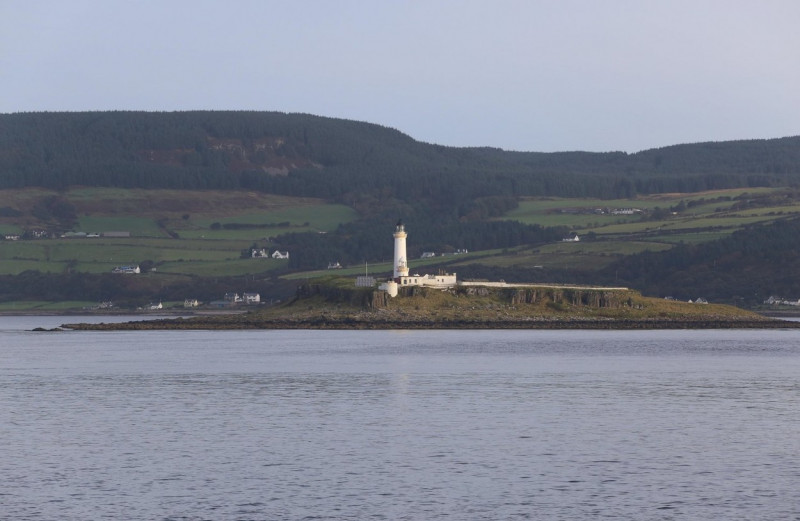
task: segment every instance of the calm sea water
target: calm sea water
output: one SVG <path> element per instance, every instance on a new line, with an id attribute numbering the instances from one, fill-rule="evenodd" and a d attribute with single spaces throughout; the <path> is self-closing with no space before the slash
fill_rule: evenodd
<path id="1" fill-rule="evenodd" d="M 619 519 L 766 520 L 800 519 L 800 330 L 670 331 L 380 331 L 88 332 L 40 333 L 25 331 L 37 326 L 50 327 L 76 319 L 60 317 L 1 317 L 0 334 L 0 519 L 31 520 L 137 519 L 158 520 L 368 519 Z"/>

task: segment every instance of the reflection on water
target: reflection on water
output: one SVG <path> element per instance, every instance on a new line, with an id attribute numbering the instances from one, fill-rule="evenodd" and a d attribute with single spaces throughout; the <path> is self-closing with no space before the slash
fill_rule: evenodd
<path id="1" fill-rule="evenodd" d="M 312 331 L 65 333 L 10 332 L 0 321 L 0 434 L 0 504 L 11 519 L 528 519 L 792 519 L 798 516 L 798 476 L 800 333 L 793 331 L 559 332 L 316 332 Z"/>

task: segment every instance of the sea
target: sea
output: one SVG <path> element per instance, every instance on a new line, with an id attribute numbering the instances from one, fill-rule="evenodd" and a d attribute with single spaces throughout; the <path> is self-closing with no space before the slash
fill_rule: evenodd
<path id="1" fill-rule="evenodd" d="M 303 330 L 229 331 L 32 332 L 70 322 L 128 320 L 136 317 L 4 317 L 0 317 L 0 519 L 19 520 L 544 520 L 798 520 L 800 510 L 800 329 L 611 331 L 573 330 L 545 331 L 325 331 Z"/>

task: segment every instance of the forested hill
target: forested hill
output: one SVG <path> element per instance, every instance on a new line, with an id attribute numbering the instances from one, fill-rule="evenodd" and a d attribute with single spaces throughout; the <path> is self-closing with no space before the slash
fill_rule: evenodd
<path id="1" fill-rule="evenodd" d="M 506 151 L 489 148 L 457 148 L 421 143 L 395 130 L 373 124 L 301 114 L 226 111 L 222 112 L 113 112 L 0 114 L 0 188 L 35 186 L 58 188 L 74 185 L 150 188 L 235 189 L 261 190 L 281 194 L 324 197 L 354 204 L 364 196 L 450 205 L 485 196 L 551 195 L 570 197 L 629 197 L 641 193 L 690 192 L 717 188 L 790 185 L 800 179 L 800 137 L 678 145 L 631 154 L 574 152 L 548 153 Z"/>

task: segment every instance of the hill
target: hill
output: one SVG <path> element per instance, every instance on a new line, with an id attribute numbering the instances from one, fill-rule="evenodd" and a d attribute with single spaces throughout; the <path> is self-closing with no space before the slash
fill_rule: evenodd
<path id="1" fill-rule="evenodd" d="M 623 284 L 653 295 L 711 299 L 752 306 L 771 295 L 800 296 L 800 286 L 791 275 L 796 268 L 792 243 L 781 238 L 798 232 L 794 221 L 800 214 L 800 192 L 796 189 L 800 167 L 800 138 L 687 144 L 636 153 L 512 152 L 487 148 L 453 148 L 418 142 L 395 130 L 372 124 L 300 114 L 257 112 L 97 112 L 0 114 L 0 233 L 10 239 L 0 242 L 0 300 L 115 300 L 141 306 L 152 300 L 177 301 L 190 297 L 212 300 L 226 291 L 258 290 L 275 298 L 286 298 L 290 277 L 307 278 L 332 263 L 351 267 L 353 273 L 391 258 L 389 232 L 400 217 L 412 231 L 409 255 L 436 252 L 437 257 L 414 261 L 413 266 L 438 266 L 470 277 L 545 282 Z M 116 265 L 137 263 L 146 268 L 140 277 L 121 279 L 109 273 Z M 289 259 L 252 258 L 252 250 L 291 251 Z M 124 238 L 97 236 L 115 230 L 130 234 Z M 577 233 L 580 243 L 561 241 Z"/>
<path id="2" fill-rule="evenodd" d="M 250 189 L 285 195 L 332 198 L 343 202 L 367 204 L 372 197 L 390 196 L 411 204 L 419 198 L 450 208 L 486 196 L 632 197 L 638 194 L 697 191 L 722 188 L 787 185 L 795 181 L 800 171 L 800 137 L 791 138 L 678 145 L 633 154 L 570 152 L 555 153 L 511 152 L 488 148 L 455 148 L 421 143 L 393 129 L 372 124 L 300 114 L 265 112 L 93 112 L 85 113 L 24 113 L 0 115 L 0 188 L 42 187 L 61 188 L 76 185 L 135 188 L 208 189 Z"/>

